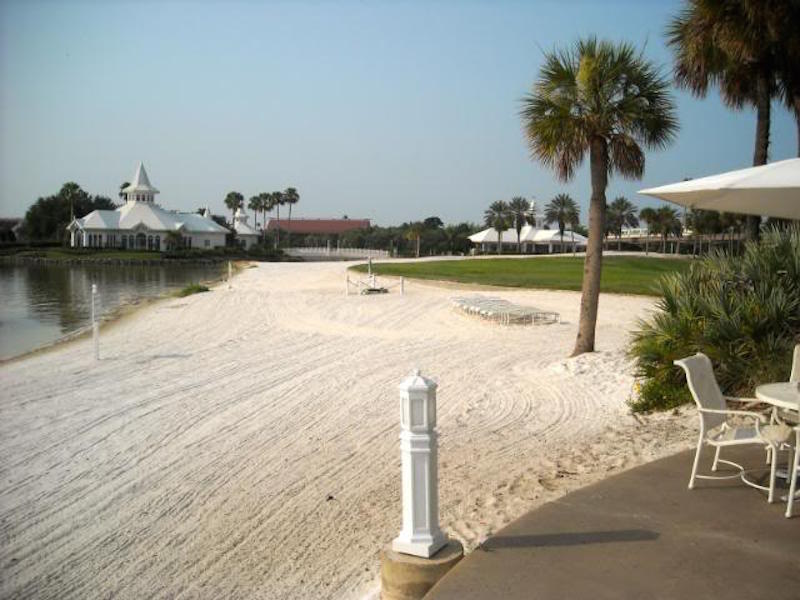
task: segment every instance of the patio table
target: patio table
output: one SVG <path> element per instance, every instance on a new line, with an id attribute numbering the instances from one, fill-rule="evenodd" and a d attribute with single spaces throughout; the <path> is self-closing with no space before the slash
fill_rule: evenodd
<path id="1" fill-rule="evenodd" d="M 757 399 L 773 406 L 795 412 L 798 417 L 798 422 L 800 422 L 800 382 L 779 382 L 760 385 L 755 390 L 755 395 Z M 781 469 L 776 474 L 780 477 L 788 479 L 790 471 Z M 800 496 L 800 492 L 796 492 L 794 496 L 796 500 Z M 781 499 L 788 500 L 788 495 Z M 800 451 L 799 447 L 796 451 Z"/>

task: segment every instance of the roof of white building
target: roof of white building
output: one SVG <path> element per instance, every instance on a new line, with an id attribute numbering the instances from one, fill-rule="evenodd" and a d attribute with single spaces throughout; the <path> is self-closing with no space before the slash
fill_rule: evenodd
<path id="1" fill-rule="evenodd" d="M 537 229 L 531 225 L 525 225 L 520 232 L 520 242 L 541 243 L 539 244 L 560 242 L 561 237 L 558 229 Z M 472 235 L 468 238 L 474 243 L 497 243 L 498 239 L 497 231 L 492 228 L 488 228 Z M 572 244 L 573 240 L 577 244 L 582 245 L 587 242 L 587 238 L 580 234 L 574 233 L 570 230 L 565 230 L 564 235 L 564 242 Z M 517 243 L 517 234 L 516 229 L 510 228 L 503 232 L 502 239 L 504 243 Z"/>
<path id="2" fill-rule="evenodd" d="M 241 207 L 236 210 L 234 217 L 234 225 L 235 231 L 238 236 L 257 236 L 260 234 L 247 223 L 248 217 L 244 209 Z"/>
<path id="3" fill-rule="evenodd" d="M 115 210 L 95 210 L 84 217 L 73 222 L 81 229 L 121 230 L 132 230 L 140 226 L 146 229 L 160 231 L 176 231 L 181 230 L 194 233 L 228 233 L 228 230 L 210 219 L 196 213 L 187 213 L 168 211 L 153 203 L 145 202 L 128 201 L 122 206 Z"/>
<path id="4" fill-rule="evenodd" d="M 159 190 L 152 186 L 147 175 L 146 171 L 142 162 L 139 162 L 136 172 L 134 176 L 133 182 L 122 190 L 123 193 L 130 193 L 141 192 L 151 194 L 155 194 L 159 193 Z"/>

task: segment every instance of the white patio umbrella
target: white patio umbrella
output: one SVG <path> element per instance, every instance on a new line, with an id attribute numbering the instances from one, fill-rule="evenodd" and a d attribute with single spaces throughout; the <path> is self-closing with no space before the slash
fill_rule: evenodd
<path id="1" fill-rule="evenodd" d="M 638 192 L 691 208 L 743 214 L 758 215 L 790 219 L 800 219 L 800 157 L 768 164 L 642 190 Z"/>

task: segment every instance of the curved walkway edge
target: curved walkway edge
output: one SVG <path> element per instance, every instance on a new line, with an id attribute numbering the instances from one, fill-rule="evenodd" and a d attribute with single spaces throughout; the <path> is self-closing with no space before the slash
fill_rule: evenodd
<path id="1" fill-rule="evenodd" d="M 768 504 L 764 495 L 736 480 L 700 481 L 692 492 L 686 488 L 694 451 L 684 452 L 631 470 L 582 489 L 531 512 L 504 528 L 464 559 L 426 595 L 426 600 L 518 599 L 537 600 L 568 598 L 572 600 L 722 598 L 727 600 L 761 598 L 796 600 L 800 589 L 800 515 L 788 520 L 783 515 L 784 503 Z M 764 452 L 754 447 L 722 453 L 750 468 L 763 468 Z M 712 455 L 701 458 L 701 469 L 710 467 Z"/>

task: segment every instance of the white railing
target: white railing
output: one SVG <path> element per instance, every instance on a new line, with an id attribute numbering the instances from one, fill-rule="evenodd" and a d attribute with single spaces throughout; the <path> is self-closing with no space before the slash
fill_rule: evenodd
<path id="1" fill-rule="evenodd" d="M 318 247 L 298 247 L 286 248 L 285 252 L 291 256 L 308 257 L 332 257 L 351 258 L 355 259 L 362 258 L 387 258 L 391 255 L 385 250 L 358 248 L 338 248 L 332 247 L 320 246 Z"/>

